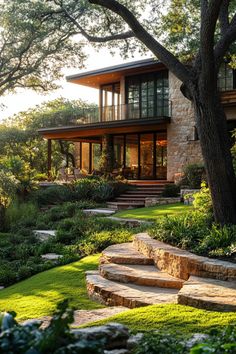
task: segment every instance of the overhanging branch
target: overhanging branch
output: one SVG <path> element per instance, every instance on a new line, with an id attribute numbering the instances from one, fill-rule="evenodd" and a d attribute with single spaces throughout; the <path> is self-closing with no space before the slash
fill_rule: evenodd
<path id="1" fill-rule="evenodd" d="M 92 4 L 98 5 L 110 10 L 123 18 L 123 19 L 129 26 L 134 34 L 141 42 L 145 44 L 148 49 L 170 70 L 183 82 L 187 83 L 190 79 L 190 71 L 170 52 L 165 48 L 155 39 L 147 32 L 137 19 L 126 7 L 115 0 L 87 0 Z"/>

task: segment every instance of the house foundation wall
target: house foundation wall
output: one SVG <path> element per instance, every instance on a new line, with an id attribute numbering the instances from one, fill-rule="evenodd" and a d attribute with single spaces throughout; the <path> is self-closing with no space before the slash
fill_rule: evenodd
<path id="1" fill-rule="evenodd" d="M 172 104 L 172 113 L 171 122 L 168 126 L 167 131 L 167 179 L 170 181 L 174 181 L 177 175 L 182 173 L 184 166 L 193 163 L 199 163 L 203 161 L 199 140 L 196 140 L 196 133 L 193 108 L 191 102 L 186 99 L 182 94 L 180 90 L 181 82 L 169 71 L 169 80 L 170 100 Z"/>

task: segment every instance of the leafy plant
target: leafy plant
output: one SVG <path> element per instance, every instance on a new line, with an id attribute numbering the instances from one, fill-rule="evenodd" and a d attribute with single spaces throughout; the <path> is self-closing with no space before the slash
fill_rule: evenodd
<path id="1" fill-rule="evenodd" d="M 200 188 L 202 182 L 205 178 L 205 169 L 204 165 L 200 164 L 189 164 L 184 167 L 184 175 L 183 179 L 180 183 L 181 185 L 183 184 L 188 186 L 189 188 L 196 189 Z"/>
<path id="2" fill-rule="evenodd" d="M 162 196 L 165 197 L 178 197 L 180 190 L 179 186 L 178 186 L 175 184 L 165 184 L 164 189 L 162 193 Z"/>
<path id="3" fill-rule="evenodd" d="M 193 204 L 194 208 L 204 213 L 213 213 L 212 201 L 211 198 L 210 191 L 205 182 L 202 182 L 201 185 L 201 190 L 193 195 L 194 201 L 193 199 Z"/>

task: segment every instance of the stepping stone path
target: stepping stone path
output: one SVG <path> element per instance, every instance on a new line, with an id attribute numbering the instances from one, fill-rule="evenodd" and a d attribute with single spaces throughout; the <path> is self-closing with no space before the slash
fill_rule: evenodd
<path id="1" fill-rule="evenodd" d="M 153 239 L 146 233 L 141 233 L 134 236 L 133 243 L 118 244 L 110 246 L 103 251 L 100 260 L 99 271 L 90 271 L 86 273 L 87 289 L 90 298 L 109 306 L 124 306 L 130 308 L 154 304 L 165 303 L 177 303 L 210 310 L 225 311 L 236 311 L 236 264 L 209 258 L 197 256 L 187 251 L 182 250 Z"/>
<path id="2" fill-rule="evenodd" d="M 130 310 L 129 309 L 129 308 L 118 306 L 114 306 L 116 307 L 111 307 L 99 309 L 91 310 L 78 310 L 74 311 L 74 321 L 72 325 L 72 327 L 76 327 L 87 324 L 91 322 L 92 322 L 105 319 L 122 312 Z M 37 319 L 43 322 L 42 323 L 41 328 L 44 328 L 48 326 L 52 317 L 48 316 L 44 316 L 44 317 Z M 27 324 L 28 321 L 23 322 Z"/>
<path id="3" fill-rule="evenodd" d="M 34 234 L 38 237 L 40 241 L 47 241 L 47 240 L 56 236 L 56 231 L 54 230 L 34 230 Z"/>
<path id="4" fill-rule="evenodd" d="M 102 208 L 98 209 L 84 209 L 83 212 L 88 215 L 102 215 L 107 216 L 111 215 L 115 213 L 115 211 L 107 208 Z"/>
<path id="5" fill-rule="evenodd" d="M 52 253 L 47 253 L 49 254 L 41 255 L 41 259 L 42 258 L 45 260 L 57 261 L 59 259 L 63 257 L 63 256 L 58 254 Z"/>

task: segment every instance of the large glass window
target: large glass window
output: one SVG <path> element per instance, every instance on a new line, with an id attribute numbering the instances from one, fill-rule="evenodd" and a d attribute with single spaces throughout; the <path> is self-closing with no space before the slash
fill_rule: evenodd
<path id="1" fill-rule="evenodd" d="M 82 145 L 82 156 L 81 167 L 84 172 L 88 174 L 90 171 L 90 144 L 88 143 L 83 142 Z"/>
<path id="2" fill-rule="evenodd" d="M 118 135 L 120 136 L 114 136 L 113 140 L 114 154 L 114 169 L 122 169 L 124 166 L 124 136 L 122 135 Z"/>
<path id="3" fill-rule="evenodd" d="M 218 86 L 219 90 L 223 91 L 232 90 L 236 88 L 235 71 L 226 63 L 225 63 L 221 65 L 218 75 Z"/>
<path id="4" fill-rule="evenodd" d="M 99 170 L 99 166 L 101 155 L 101 145 L 102 144 L 92 143 L 92 171 Z"/>
<path id="5" fill-rule="evenodd" d="M 145 118 L 163 116 L 169 116 L 169 90 L 168 71 L 162 71 L 154 73 L 148 74 L 144 74 L 137 76 L 130 77 L 126 78 L 126 86 L 127 94 L 126 101 L 128 105 L 128 119 L 137 118 Z"/>
<path id="6" fill-rule="evenodd" d="M 151 179 L 153 178 L 154 170 L 153 172 L 154 152 L 154 135 L 152 134 L 141 134 L 140 137 L 140 178 Z"/>
<path id="7" fill-rule="evenodd" d="M 120 83 L 113 83 L 108 85 L 104 85 L 101 87 L 102 97 L 101 117 L 102 121 L 108 121 L 119 120 L 120 118 Z"/>
<path id="8" fill-rule="evenodd" d="M 125 150 L 126 155 L 125 168 L 124 174 L 126 178 L 129 178 L 134 179 L 138 178 L 138 162 L 139 164 L 138 155 L 138 150 L 139 138 L 138 134 L 128 134 L 130 135 L 126 135 L 125 145 L 126 151 Z"/>
<path id="9" fill-rule="evenodd" d="M 159 179 L 166 179 L 167 173 L 167 137 L 166 133 L 157 133 L 156 136 L 156 178 Z"/>

